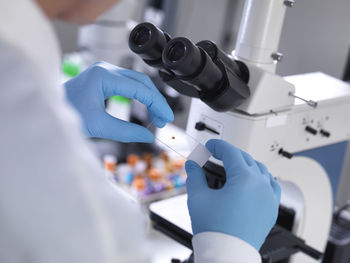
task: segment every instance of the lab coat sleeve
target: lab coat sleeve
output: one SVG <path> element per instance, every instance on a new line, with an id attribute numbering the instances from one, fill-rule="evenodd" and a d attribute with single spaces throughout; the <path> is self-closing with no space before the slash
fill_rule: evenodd
<path id="1" fill-rule="evenodd" d="M 103 263 L 131 263 L 148 262 L 145 244 L 145 223 L 143 215 L 137 205 L 123 195 L 121 190 L 110 183 L 105 177 L 100 163 L 94 155 L 80 130 L 78 116 L 65 101 L 62 87 L 43 74 L 26 52 L 16 48 L 16 43 L 6 43 L 0 37 L 0 208 L 0 262 L 14 263 L 23 262 L 50 263 Z"/>
<path id="2" fill-rule="evenodd" d="M 204 232 L 195 235 L 192 240 L 194 251 L 194 255 L 195 263 L 261 263 L 261 258 L 259 253 L 256 249 L 246 242 L 240 239 L 226 234 L 215 232 Z"/>

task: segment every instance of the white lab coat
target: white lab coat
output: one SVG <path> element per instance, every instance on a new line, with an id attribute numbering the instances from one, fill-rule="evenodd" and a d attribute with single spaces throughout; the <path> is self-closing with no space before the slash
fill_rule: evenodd
<path id="1" fill-rule="evenodd" d="M 35 3 L 31 0 L 0 0 L 0 263 L 34 262 L 39 263 L 85 263 L 148 262 L 145 234 L 145 221 L 139 207 L 106 180 L 101 167 L 81 133 L 79 118 L 65 100 L 63 88 L 59 86 L 60 54 L 57 42 L 49 22 Z M 202 233 L 195 236 L 193 243 L 195 251 L 196 262 L 214 262 L 251 263 L 260 262 L 260 257 L 256 250 L 246 243 L 236 238 L 218 233 Z"/>

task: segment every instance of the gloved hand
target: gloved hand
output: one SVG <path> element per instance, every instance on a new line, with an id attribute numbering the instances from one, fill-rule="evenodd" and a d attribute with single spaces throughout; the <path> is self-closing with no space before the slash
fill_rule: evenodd
<path id="1" fill-rule="evenodd" d="M 65 83 L 66 93 L 67 98 L 80 114 L 84 124 L 84 132 L 88 137 L 92 137 L 110 139 L 123 142 L 153 142 L 154 138 L 153 134 L 147 129 L 141 126 L 115 118 L 108 114 L 105 109 L 105 100 L 113 96 L 118 95 L 129 98 L 134 98 L 146 105 L 150 117 L 153 123 L 158 127 L 162 127 L 168 122 L 173 121 L 174 117 L 173 113 L 165 99 L 154 85 L 148 76 L 142 73 L 117 67 L 105 62 L 99 62 L 92 65 L 86 70 L 74 78 Z"/>
<path id="2" fill-rule="evenodd" d="M 222 188 L 216 190 L 208 188 L 207 182 L 202 168 L 192 161 L 186 161 L 186 169 L 188 176 L 186 184 L 188 195 L 188 207 L 191 219 L 193 235 L 203 232 L 221 232 L 241 239 L 247 242 L 259 250 L 268 234 L 275 223 L 277 218 L 281 192 L 280 186 L 268 171 L 264 165 L 256 161 L 249 155 L 226 142 L 221 140 L 211 140 L 207 142 L 206 146 L 215 158 L 223 161 L 226 174 L 226 183 Z"/>

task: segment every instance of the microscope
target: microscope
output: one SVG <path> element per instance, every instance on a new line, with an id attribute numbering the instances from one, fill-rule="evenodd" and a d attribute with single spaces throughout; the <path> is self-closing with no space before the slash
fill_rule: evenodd
<path id="1" fill-rule="evenodd" d="M 213 41 L 205 40 L 195 44 L 186 38 L 180 37 L 173 38 L 150 23 L 141 23 L 132 30 L 129 39 L 129 48 L 142 58 L 146 64 L 157 69 L 162 81 L 182 94 L 193 98 L 190 109 L 186 132 L 203 144 L 211 138 L 222 139 L 242 149 L 267 166 L 272 175 L 278 179 L 282 189 L 282 198 L 277 226 L 272 232 L 260 251 L 264 262 L 292 262 L 304 263 L 319 262 L 325 250 L 331 225 L 333 209 L 333 200 L 339 180 L 332 175 L 333 171 L 328 167 L 326 155 L 344 152 L 345 142 L 350 138 L 350 122 L 346 119 L 345 112 L 350 112 L 350 85 L 320 72 L 284 77 L 275 74 L 277 65 L 283 56 L 278 49 L 286 9 L 294 6 L 294 0 L 246 0 L 235 51 L 231 54 L 225 54 Z M 187 213 L 185 195 L 151 205 L 151 215 L 153 220 L 159 223 L 158 228 L 186 246 L 191 247 L 191 227 L 168 216 L 160 208 L 182 203 L 184 207 L 180 213 Z M 220 188 L 225 184 L 225 173 L 221 162 L 211 158 L 203 168 L 206 174 L 209 187 Z M 277 237 L 279 231 L 290 239 L 282 248 Z M 173 231 L 165 226 L 171 226 Z"/>

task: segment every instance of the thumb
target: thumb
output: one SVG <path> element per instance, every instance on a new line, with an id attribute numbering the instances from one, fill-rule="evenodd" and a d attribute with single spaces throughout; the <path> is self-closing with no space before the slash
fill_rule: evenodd
<path id="1" fill-rule="evenodd" d="M 195 194 L 197 192 L 205 191 L 209 188 L 208 187 L 205 175 L 201 167 L 195 162 L 190 160 L 186 162 L 185 167 L 187 175 L 186 185 L 187 191 L 188 194 L 191 195 Z"/>

